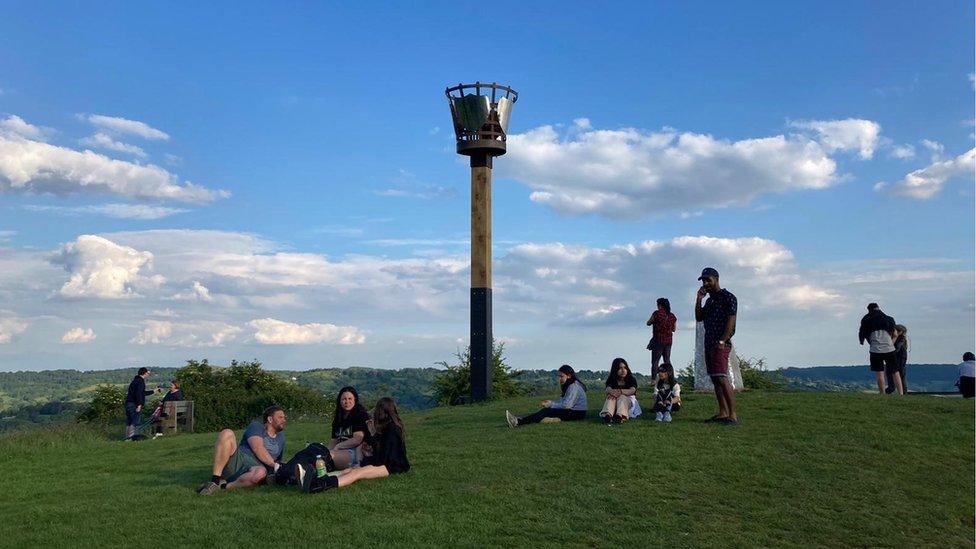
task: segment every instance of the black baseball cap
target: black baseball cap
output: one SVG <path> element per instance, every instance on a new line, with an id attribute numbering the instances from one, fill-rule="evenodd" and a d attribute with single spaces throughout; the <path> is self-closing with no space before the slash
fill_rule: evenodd
<path id="1" fill-rule="evenodd" d="M 711 267 L 707 267 L 702 270 L 701 276 L 697 280 L 702 280 L 706 277 L 712 277 L 719 278 L 719 274 L 717 270 Z"/>

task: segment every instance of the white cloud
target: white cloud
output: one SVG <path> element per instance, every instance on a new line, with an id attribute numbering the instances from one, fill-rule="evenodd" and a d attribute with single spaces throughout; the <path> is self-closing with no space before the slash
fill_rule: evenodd
<path id="1" fill-rule="evenodd" d="M 216 321 L 177 322 L 161 320 L 144 320 L 144 328 L 133 337 L 130 342 L 139 345 L 162 345 L 176 347 L 221 347 L 234 340 L 243 329 L 239 327 Z"/>
<path id="2" fill-rule="evenodd" d="M 100 132 L 79 141 L 83 145 L 105 149 L 128 154 L 141 158 L 145 158 L 148 156 L 143 149 L 137 146 L 115 140 L 107 134 Z"/>
<path id="3" fill-rule="evenodd" d="M 80 327 L 76 327 L 69 330 L 62 336 L 61 341 L 64 344 L 79 344 L 88 343 L 94 340 L 97 336 L 91 327 L 87 329 Z"/>
<path id="4" fill-rule="evenodd" d="M 143 165 L 111 158 L 88 150 L 78 151 L 29 139 L 0 135 L 0 192 L 29 193 L 48 193 L 62 195 L 82 192 L 101 193 L 137 198 L 178 200 L 193 203 L 205 203 L 230 196 L 228 191 L 207 189 L 187 181 L 181 184 L 177 176 L 155 165 Z"/>
<path id="5" fill-rule="evenodd" d="M 44 140 L 49 132 L 37 126 L 28 123 L 18 116 L 14 115 L 10 115 L 5 119 L 0 119 L 0 136 L 5 134 L 28 139 L 40 140 Z"/>
<path id="6" fill-rule="evenodd" d="M 927 139 L 923 139 L 919 142 L 931 153 L 932 162 L 943 160 L 943 156 L 945 149 L 944 145 L 937 141 Z"/>
<path id="7" fill-rule="evenodd" d="M 39 205 L 24 205 L 23 209 L 35 212 L 46 212 L 61 215 L 71 216 L 82 215 L 103 215 L 109 217 L 123 219 L 154 220 L 190 211 L 186 209 L 142 204 L 108 203 L 110 204 L 80 206 L 74 207 Z"/>
<path id="8" fill-rule="evenodd" d="M 350 345 L 361 344 L 365 342 L 365 337 L 356 327 L 317 323 L 301 324 L 290 323 L 271 318 L 251 320 L 247 325 L 255 330 L 253 338 L 262 344 L 273 345 L 286 345 L 328 343 L 344 345 Z"/>
<path id="9" fill-rule="evenodd" d="M 214 299 L 207 287 L 206 287 L 198 281 L 193 281 L 192 286 L 188 292 L 182 292 L 174 295 L 172 299 L 190 301 L 200 301 L 209 303 L 214 301 Z"/>
<path id="10" fill-rule="evenodd" d="M 939 194 L 946 182 L 955 178 L 967 177 L 971 182 L 974 173 L 976 160 L 976 149 L 972 149 L 950 160 L 937 161 L 926 167 L 914 171 L 906 175 L 905 178 L 891 186 L 891 192 L 899 196 L 916 199 L 929 199 Z M 879 191 L 888 188 L 886 184 L 880 183 L 874 187 Z"/>
<path id="11" fill-rule="evenodd" d="M 533 189 L 531 199 L 564 213 L 575 214 L 597 213 L 608 216 L 643 216 L 655 212 L 678 212 L 745 204 L 761 195 L 807 189 L 825 189 L 839 181 L 835 162 L 818 142 L 804 135 L 776 136 L 735 141 L 717 139 L 709 135 L 677 132 L 669 127 L 655 133 L 629 128 L 617 130 L 597 130 L 577 125 L 571 130 L 560 131 L 552 126 L 543 126 L 521 134 L 510 135 L 507 157 L 497 165 L 500 175 L 521 181 Z"/>
<path id="12" fill-rule="evenodd" d="M 976 73 L 969 73 L 968 78 L 974 91 L 976 91 Z"/>
<path id="13" fill-rule="evenodd" d="M 857 150 L 862 159 L 872 159 L 875 150 L 879 144 L 881 126 L 873 121 L 861 119 L 845 119 L 843 120 L 804 120 L 791 122 L 790 126 L 800 129 L 812 130 L 817 134 L 817 138 L 827 152 Z"/>
<path id="14" fill-rule="evenodd" d="M 92 297 L 110 299 L 137 297 L 139 288 L 156 288 L 166 280 L 159 275 L 151 276 L 144 273 L 152 269 L 153 253 L 119 245 L 103 237 L 92 235 L 81 235 L 73 242 L 64 245 L 52 260 L 56 264 L 61 264 L 71 277 L 61 288 L 59 292 L 61 296 L 71 298 Z"/>
<path id="15" fill-rule="evenodd" d="M 0 230 L 0 244 L 6 243 L 10 241 L 12 237 L 18 234 L 18 231 L 10 230 Z"/>
<path id="16" fill-rule="evenodd" d="M 901 159 L 909 159 L 915 157 L 915 148 L 911 145 L 905 144 L 907 145 L 902 145 L 893 147 L 890 153 L 890 157 Z"/>
<path id="17" fill-rule="evenodd" d="M 427 200 L 441 198 L 452 198 L 457 196 L 457 190 L 449 187 L 430 185 L 423 185 L 412 189 L 398 188 L 391 188 L 374 191 L 373 194 L 383 197 L 392 197 L 415 198 Z"/>
<path id="18" fill-rule="evenodd" d="M 25 332 L 30 323 L 14 315 L 8 311 L 0 310 L 0 344 L 7 344 L 12 342 L 15 337 Z"/>
<path id="19" fill-rule="evenodd" d="M 103 129 L 120 134 L 127 134 L 134 135 L 149 140 L 169 140 L 170 136 L 164 132 L 150 126 L 143 122 L 123 118 L 93 114 L 87 116 L 87 120 L 92 124 Z"/>

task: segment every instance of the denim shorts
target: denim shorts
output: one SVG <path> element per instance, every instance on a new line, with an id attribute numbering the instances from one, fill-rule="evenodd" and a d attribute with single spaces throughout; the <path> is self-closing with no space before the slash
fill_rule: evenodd
<path id="1" fill-rule="evenodd" d="M 356 467 L 360 466 L 359 453 L 356 448 L 350 448 L 345 450 L 349 453 L 350 459 L 350 463 L 349 467 Z"/>
<path id="2" fill-rule="evenodd" d="M 138 426 L 141 422 L 141 411 L 136 411 L 137 405 L 132 402 L 126 402 L 125 404 L 126 426 Z"/>

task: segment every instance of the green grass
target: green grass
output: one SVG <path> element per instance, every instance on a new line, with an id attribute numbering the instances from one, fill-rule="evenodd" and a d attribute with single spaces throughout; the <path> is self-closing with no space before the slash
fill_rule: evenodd
<path id="1" fill-rule="evenodd" d="M 272 547 L 324 544 L 344 546 L 434 545 L 443 546 L 674 546 L 678 547 L 857 546 L 974 546 L 974 402 L 918 396 L 899 399 L 857 394 L 751 393 L 739 396 L 743 425 L 735 429 L 701 423 L 713 412 L 713 398 L 690 394 L 677 420 L 669 425 L 642 420 L 611 429 L 595 421 L 507 429 L 502 410 L 533 411 L 536 399 L 419 412 L 406 415 L 408 448 L 413 467 L 410 473 L 309 497 L 281 487 L 197 497 L 192 490 L 208 478 L 213 434 L 183 435 L 139 443 L 111 442 L 89 429 L 73 426 L 0 436 L 0 463 L 4 463 L 0 494 L 0 545 L 12 547 L 137 545 Z M 287 429 L 289 455 L 326 432 L 324 425 L 294 424 Z"/>

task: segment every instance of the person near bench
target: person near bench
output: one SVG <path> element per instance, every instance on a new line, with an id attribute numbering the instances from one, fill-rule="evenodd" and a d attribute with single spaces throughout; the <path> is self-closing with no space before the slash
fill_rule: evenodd
<path id="1" fill-rule="evenodd" d="M 240 443 L 236 443 L 234 430 L 224 429 L 218 435 L 214 449 L 212 479 L 197 490 L 198 495 L 211 495 L 219 491 L 254 487 L 264 483 L 269 476 L 275 474 L 281 466 L 280 461 L 284 451 L 286 416 L 282 408 L 277 406 L 270 406 L 263 411 L 261 419 L 253 421 L 245 431 Z"/>
<path id="2" fill-rule="evenodd" d="M 169 417 L 165 410 L 167 402 L 178 401 L 184 401 L 184 396 L 181 390 L 181 384 L 179 380 L 173 379 L 170 383 L 170 387 L 160 403 L 154 411 L 151 418 L 156 422 L 156 431 L 157 435 L 161 435 L 163 431 L 163 427 L 158 420 Z"/>
<path id="3" fill-rule="evenodd" d="M 128 387 L 126 398 L 124 405 L 126 420 L 126 439 L 131 441 L 136 433 L 136 429 L 142 424 L 141 415 L 142 409 L 145 404 L 146 396 L 152 395 L 155 391 L 146 389 L 146 381 L 151 374 L 150 370 L 145 367 L 140 367 Z"/>

